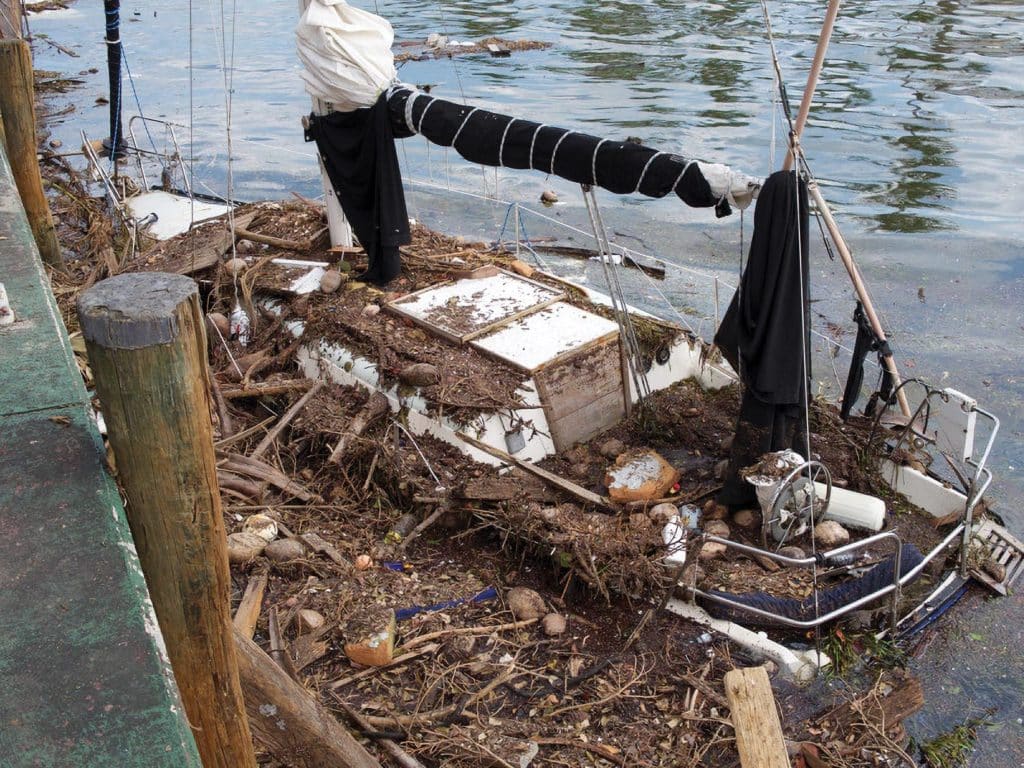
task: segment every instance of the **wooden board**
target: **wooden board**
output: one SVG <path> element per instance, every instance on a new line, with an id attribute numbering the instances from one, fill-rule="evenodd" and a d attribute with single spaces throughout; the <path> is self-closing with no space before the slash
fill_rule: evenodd
<path id="1" fill-rule="evenodd" d="M 732 669 L 725 675 L 724 682 L 742 768 L 791 768 L 773 693 L 765 667 Z"/>
<path id="2" fill-rule="evenodd" d="M 556 449 L 560 451 L 578 442 L 585 441 L 624 418 L 625 410 L 618 338 L 600 342 L 544 368 L 536 373 L 534 378 Z"/>
<path id="3" fill-rule="evenodd" d="M 565 298 L 564 293 L 543 284 L 500 269 L 496 275 L 482 278 L 443 283 L 408 294 L 385 305 L 387 309 L 406 317 L 436 334 L 457 343 L 462 343 L 487 333 L 516 319 L 526 316 Z"/>
<path id="4" fill-rule="evenodd" d="M 528 315 L 505 323 L 502 327 L 472 340 L 472 346 L 521 370 L 532 373 L 572 356 L 591 346 L 610 341 L 618 336 L 618 327 L 614 322 L 565 302 L 557 302 Z"/>

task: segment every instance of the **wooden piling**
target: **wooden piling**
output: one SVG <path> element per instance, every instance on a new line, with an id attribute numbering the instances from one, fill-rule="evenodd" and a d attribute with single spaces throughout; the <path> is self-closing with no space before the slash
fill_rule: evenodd
<path id="1" fill-rule="evenodd" d="M 256 763 L 239 680 L 229 603 L 230 581 L 212 435 L 204 323 L 196 283 L 187 277 L 160 273 L 123 274 L 100 282 L 79 296 L 78 315 L 127 503 L 128 519 L 186 711 L 205 768 L 254 768 Z"/>
<path id="2" fill-rule="evenodd" d="M 48 202 L 44 193 L 37 158 L 36 124 L 33 97 L 33 72 L 29 43 L 20 39 L 0 39 L 0 116 L 3 122 L 3 135 L 7 156 L 42 260 L 49 265 L 62 268 L 63 261 Z"/>

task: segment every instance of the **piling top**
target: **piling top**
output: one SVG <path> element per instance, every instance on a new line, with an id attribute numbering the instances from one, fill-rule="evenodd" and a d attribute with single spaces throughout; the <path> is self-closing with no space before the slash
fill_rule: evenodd
<path id="1" fill-rule="evenodd" d="M 152 272 L 123 274 L 104 280 L 82 293 L 77 302 L 79 322 L 85 339 L 104 348 L 123 349 L 137 349 L 172 342 L 180 336 L 176 309 L 198 292 L 197 285 L 191 278 L 181 275 Z"/>

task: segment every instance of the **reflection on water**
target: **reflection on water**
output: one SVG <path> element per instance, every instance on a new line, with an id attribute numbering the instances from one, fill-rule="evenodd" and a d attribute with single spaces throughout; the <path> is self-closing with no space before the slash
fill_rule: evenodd
<path id="1" fill-rule="evenodd" d="M 1024 8 L 1020 3 L 876 2 L 845 2 L 803 143 L 817 173 L 839 182 L 829 191 L 838 210 L 860 222 L 864 230 L 915 232 L 948 231 L 1015 237 L 1020 204 L 1018 181 L 1001 179 L 1006 169 L 1024 166 L 1024 97 L 1018 79 L 1024 63 Z M 437 93 L 613 136 L 627 131 L 648 143 L 766 174 L 773 127 L 777 153 L 786 132 L 773 95 L 773 78 L 760 3 L 748 0 L 725 3 L 658 0 L 602 2 L 517 0 L 499 5 L 460 0 L 418 3 L 378 0 L 368 6 L 392 20 L 398 40 L 421 40 L 434 31 L 462 41 L 493 35 L 546 40 L 552 48 L 499 60 L 483 55 L 404 64 L 400 74 L 406 81 L 437 83 Z M 208 172 L 210 187 L 223 186 L 224 85 L 219 66 L 232 38 L 219 32 L 220 9 L 210 0 L 192 7 L 195 71 L 209 73 L 188 83 L 188 7 L 183 0 L 170 0 L 153 13 L 126 14 L 124 40 L 141 85 L 146 112 L 185 118 L 192 98 L 200 169 Z M 260 135 L 297 156 L 277 158 L 268 174 L 264 152 L 239 144 L 239 165 L 251 163 L 250 198 L 299 179 L 315 191 L 294 117 L 306 109 L 291 34 L 294 18 L 275 3 L 247 4 L 244 33 L 234 35 L 234 117 L 258 121 Z M 769 3 L 777 45 L 794 110 L 816 42 L 822 4 L 805 2 Z M 411 142 L 405 153 L 415 174 L 424 172 L 427 152 L 421 143 Z M 79 10 L 83 40 L 94 41 L 95 9 Z M 95 62 L 103 53 L 94 44 L 89 52 Z M 102 125 L 99 110 L 86 119 Z"/>

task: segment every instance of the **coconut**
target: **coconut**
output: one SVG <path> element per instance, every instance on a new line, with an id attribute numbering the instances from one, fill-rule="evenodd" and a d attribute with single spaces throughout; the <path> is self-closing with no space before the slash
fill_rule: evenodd
<path id="1" fill-rule="evenodd" d="M 543 599 L 536 591 L 523 587 L 516 587 L 509 590 L 506 599 L 510 609 L 517 620 L 524 620 L 540 618 L 547 613 L 547 608 Z"/>

